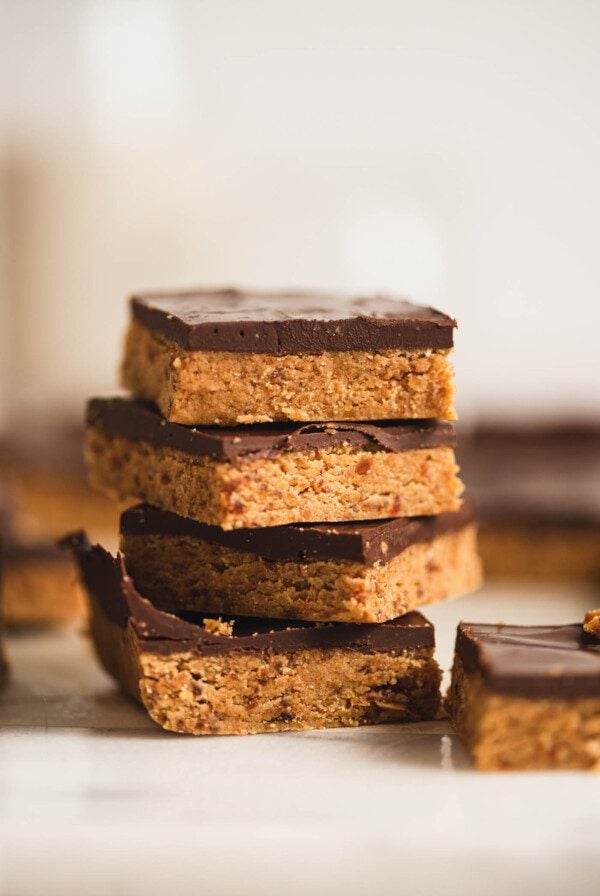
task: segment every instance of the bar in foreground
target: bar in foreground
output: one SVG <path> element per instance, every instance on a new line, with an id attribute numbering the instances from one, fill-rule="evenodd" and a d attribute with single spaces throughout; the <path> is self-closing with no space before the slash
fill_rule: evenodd
<path id="1" fill-rule="evenodd" d="M 198 735 L 260 733 L 432 719 L 438 716 L 440 671 L 433 657 L 434 627 L 417 613 L 382 625 L 290 624 L 281 621 L 206 617 L 179 617 L 156 609 L 137 592 L 122 563 L 98 546 L 92 548 L 83 534 L 70 537 L 91 605 L 91 629 L 100 660 L 124 691 L 140 701 L 154 721 L 167 730 Z"/>
<path id="2" fill-rule="evenodd" d="M 461 623 L 458 628 L 455 658 L 447 706 L 453 725 L 468 749 L 477 768 L 487 770 L 600 769 L 600 642 L 584 632 L 581 624 L 557 626 L 526 626 Z"/>

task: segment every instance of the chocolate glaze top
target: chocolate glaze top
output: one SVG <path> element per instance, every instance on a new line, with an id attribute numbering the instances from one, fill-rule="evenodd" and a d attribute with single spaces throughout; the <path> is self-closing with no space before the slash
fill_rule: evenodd
<path id="1" fill-rule="evenodd" d="M 155 446 L 173 448 L 195 456 L 208 456 L 221 461 L 235 461 L 244 457 L 249 459 L 274 457 L 286 452 L 305 452 L 315 449 L 338 446 L 345 443 L 364 448 L 371 446 L 383 451 L 400 452 L 412 449 L 456 445 L 454 426 L 450 422 L 431 420 L 398 422 L 386 421 L 374 423 L 316 423 L 305 425 L 258 424 L 232 428 L 210 427 L 198 428 L 165 421 L 152 405 L 138 400 L 119 398 L 102 399 L 97 397 L 88 403 L 87 424 L 108 436 L 144 442 Z"/>
<path id="2" fill-rule="evenodd" d="M 99 546 L 92 547 L 83 533 L 78 533 L 64 540 L 75 555 L 82 579 L 91 601 L 108 619 L 120 627 L 132 626 L 144 650 L 166 654 L 191 649 L 203 655 L 221 655 L 233 652 L 244 652 L 268 650 L 278 652 L 315 648 L 325 649 L 334 648 L 358 651 L 365 653 L 399 651 L 434 647 L 434 628 L 420 613 L 411 613 L 397 619 L 379 624 L 311 623 L 200 614 L 175 615 L 157 609 L 136 590 L 121 558 L 115 558 Z M 220 619 L 233 625 L 231 636 L 209 632 L 202 625 L 204 619 Z"/>
<path id="3" fill-rule="evenodd" d="M 600 525 L 600 423 L 561 423 L 516 426 L 504 423 L 479 425 L 472 434 L 461 435 L 459 446 L 459 460 L 464 478 L 477 506 L 478 515 L 485 520 L 514 523 L 573 525 Z"/>
<path id="4" fill-rule="evenodd" d="M 456 651 L 467 672 L 479 672 L 490 690 L 503 694 L 535 698 L 573 698 L 600 695 L 600 643 L 585 634 L 581 624 L 554 626 L 527 626 L 468 623 L 463 622 L 458 625 Z"/>
<path id="5" fill-rule="evenodd" d="M 320 352 L 398 349 L 451 349 L 456 321 L 435 309 L 384 296 L 354 297 L 324 293 L 278 292 L 244 292 L 234 289 L 196 289 L 188 291 L 138 294 L 131 298 L 132 316 L 146 327 L 161 334 L 187 351 L 218 351 L 263 353 L 276 355 L 299 354 L 315 354 Z"/>
<path id="6" fill-rule="evenodd" d="M 323 560 L 353 561 L 367 565 L 384 564 L 413 544 L 431 541 L 438 536 L 464 527 L 473 520 L 473 507 L 467 500 L 459 511 L 443 513 L 436 516 L 395 519 L 372 522 L 275 526 L 267 528 L 226 530 L 181 517 L 173 513 L 142 504 L 126 510 L 121 516 L 120 530 L 122 535 L 164 535 L 173 537 L 182 536 L 204 540 L 234 550 L 256 554 L 267 560 L 290 560 L 300 562 Z"/>

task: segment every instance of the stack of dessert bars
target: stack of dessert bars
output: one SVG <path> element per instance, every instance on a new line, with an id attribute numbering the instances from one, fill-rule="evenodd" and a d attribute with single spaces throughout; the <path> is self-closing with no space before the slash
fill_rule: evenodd
<path id="1" fill-rule="evenodd" d="M 121 376 L 130 398 L 93 399 L 88 406 L 86 450 L 91 484 L 113 499 L 142 501 L 121 515 L 121 557 L 115 558 L 80 534 L 70 539 L 91 604 L 91 626 L 99 658 L 123 688 L 139 699 L 155 722 L 170 730 L 198 734 L 239 734 L 436 718 L 440 709 L 440 672 L 433 656 L 434 628 L 416 609 L 475 588 L 481 580 L 473 512 L 463 495 L 454 456 L 454 382 L 450 358 L 456 321 L 432 309 L 382 297 L 353 299 L 319 294 L 268 294 L 204 290 L 134 296 Z"/>

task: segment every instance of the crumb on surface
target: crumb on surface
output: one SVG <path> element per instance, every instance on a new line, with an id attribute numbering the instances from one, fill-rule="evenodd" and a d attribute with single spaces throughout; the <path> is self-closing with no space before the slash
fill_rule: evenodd
<path id="1" fill-rule="evenodd" d="M 585 615 L 583 628 L 586 632 L 600 639 L 600 608 L 588 610 Z"/>
<path id="2" fill-rule="evenodd" d="M 212 618 L 205 618 L 203 621 L 203 626 L 206 631 L 212 634 L 221 635 L 227 637 L 232 637 L 233 635 L 234 621 L 227 622 L 223 621 L 220 617 L 216 619 Z"/>

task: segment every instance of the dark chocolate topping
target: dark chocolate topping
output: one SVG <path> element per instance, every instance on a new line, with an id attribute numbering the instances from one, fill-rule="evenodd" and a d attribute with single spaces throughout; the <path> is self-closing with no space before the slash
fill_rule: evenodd
<path id="1" fill-rule="evenodd" d="M 131 297 L 132 315 L 148 328 L 157 332 L 189 351 L 195 350 L 262 353 L 278 355 L 295 354 L 312 354 L 328 351 L 347 351 L 401 349 L 444 349 L 452 347 L 455 320 L 429 307 L 415 305 L 407 301 L 381 296 L 355 297 L 316 293 L 294 293 L 243 292 L 233 289 L 198 289 L 193 291 L 142 294 Z"/>
<path id="2" fill-rule="evenodd" d="M 372 447 L 389 452 L 400 452 L 412 449 L 445 446 L 454 447 L 457 441 L 452 423 L 434 420 L 370 423 L 316 423 L 305 425 L 260 424 L 233 428 L 191 427 L 165 421 L 152 405 L 136 400 L 121 398 L 104 399 L 96 398 L 89 402 L 87 412 L 87 425 L 102 431 L 107 436 L 127 439 L 175 449 L 197 456 L 209 456 L 217 460 L 234 461 L 240 458 L 274 457 L 285 452 L 301 452 L 348 443 L 357 447 Z"/>
<path id="3" fill-rule="evenodd" d="M 600 425 L 570 423 L 537 426 L 491 425 L 480 426 L 470 435 L 460 436 L 459 461 L 468 488 L 474 499 L 480 518 L 494 522 L 523 523 L 543 525 L 600 525 Z"/>
<path id="4" fill-rule="evenodd" d="M 411 613 L 397 619 L 379 624 L 313 623 L 200 614 L 175 615 L 157 609 L 136 590 L 125 569 L 122 559 L 116 559 L 99 546 L 92 547 L 84 534 L 69 536 L 65 541 L 75 554 L 82 579 L 90 598 L 110 620 L 122 628 L 131 623 L 145 650 L 167 654 L 182 650 L 194 650 L 204 655 L 222 655 L 230 652 L 266 650 L 280 652 L 314 648 L 326 649 L 337 648 L 363 652 L 398 651 L 434 647 L 434 630 L 431 624 L 418 613 Z M 210 633 L 202 625 L 203 619 L 217 619 L 233 623 L 232 636 Z"/>
<path id="5" fill-rule="evenodd" d="M 435 516 L 407 518 L 370 522 L 329 524 L 291 525 L 252 529 L 223 530 L 219 527 L 206 525 L 145 504 L 138 505 L 125 511 L 121 517 L 121 533 L 128 535 L 148 535 L 189 536 L 236 550 L 256 554 L 268 560 L 291 560 L 301 562 L 324 559 L 359 562 L 367 565 L 384 564 L 413 544 L 428 542 L 442 534 L 460 529 L 473 520 L 472 505 L 467 500 L 459 511 L 445 513 Z"/>
<path id="6" fill-rule="evenodd" d="M 591 696 L 600 696 L 600 644 L 583 632 L 582 625 L 543 626 L 491 625 L 471 623 L 459 623 L 457 635 L 456 650 L 467 672 L 480 672 L 489 690 L 500 693 L 533 698 L 571 698 Z"/>

